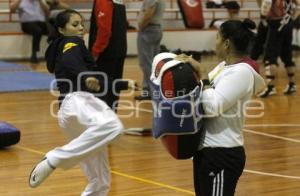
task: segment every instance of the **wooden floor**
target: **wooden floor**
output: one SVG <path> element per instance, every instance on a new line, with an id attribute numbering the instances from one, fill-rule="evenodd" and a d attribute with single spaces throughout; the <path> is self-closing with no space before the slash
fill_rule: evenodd
<path id="1" fill-rule="evenodd" d="M 278 94 L 267 99 L 260 99 L 254 98 L 257 102 L 263 104 L 264 108 L 251 111 L 252 115 L 263 114 L 256 118 L 252 117 L 247 119 L 244 135 L 247 158 L 246 167 L 237 188 L 237 196 L 300 196 L 300 99 L 299 92 L 291 96 L 284 96 L 282 92 L 286 84 L 286 78 L 283 67 L 279 69 Z M 65 171 L 58 169 L 38 188 L 32 189 L 28 187 L 28 176 L 32 168 L 43 156 L 46 152 L 53 148 L 64 144 L 65 140 L 57 124 L 57 119 L 50 115 L 50 103 L 57 99 L 48 92 L 33 92 L 7 93 L 0 94 L 0 120 L 8 122 L 19 128 L 22 134 L 20 143 L 9 148 L 0 150 L 0 196 L 71 196 L 80 195 L 86 184 L 86 180 L 78 167 Z M 193 195 L 192 167 L 191 160 L 175 160 L 165 151 L 159 140 L 155 140 L 150 136 L 135 136 L 125 135 L 109 148 L 112 176 L 111 196 L 176 196 Z M 151 127 L 151 121 L 150 104 L 144 104 L 136 105 L 132 95 L 121 98 L 130 102 L 120 104 L 119 114 L 126 128 L 135 127 Z M 126 60 L 125 73 L 125 78 L 131 78 L 141 81 L 141 74 L 135 58 Z M 214 57 L 206 57 L 203 62 L 208 65 L 213 65 L 217 62 Z M 38 65 L 27 65 L 38 71 L 46 71 L 44 63 Z M 134 116 L 129 118 L 125 115 Z"/>

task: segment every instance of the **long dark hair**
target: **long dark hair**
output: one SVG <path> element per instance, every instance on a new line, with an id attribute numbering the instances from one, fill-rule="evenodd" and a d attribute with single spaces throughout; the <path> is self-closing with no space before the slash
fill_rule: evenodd
<path id="1" fill-rule="evenodd" d="M 250 43 L 254 38 L 254 34 L 251 30 L 256 28 L 256 25 L 252 20 L 248 19 L 243 20 L 245 21 L 233 20 L 229 20 L 223 23 L 220 28 L 220 32 L 223 39 L 229 39 L 234 46 L 237 53 L 240 54 L 247 54 L 249 51 Z"/>
<path id="2" fill-rule="evenodd" d="M 61 28 L 65 28 L 66 25 L 69 21 L 72 14 L 77 14 L 82 17 L 82 16 L 78 11 L 71 9 L 67 9 L 57 14 L 54 21 L 52 25 L 52 30 L 51 30 L 47 40 L 48 42 L 49 43 L 62 36 L 58 29 Z"/>

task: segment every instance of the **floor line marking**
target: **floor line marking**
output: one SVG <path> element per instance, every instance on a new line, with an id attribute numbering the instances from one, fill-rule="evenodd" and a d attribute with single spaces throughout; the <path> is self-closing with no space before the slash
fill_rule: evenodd
<path id="1" fill-rule="evenodd" d="M 300 176 L 294 176 L 284 175 L 273 173 L 261 172 L 252 170 L 244 169 L 244 172 L 255 174 L 268 176 L 277 177 L 292 179 L 295 179 L 300 180 Z"/>
<path id="2" fill-rule="evenodd" d="M 271 123 L 273 124 L 247 124 L 243 126 L 245 127 L 300 127 L 300 124 L 277 124 Z"/>
<path id="3" fill-rule="evenodd" d="M 246 132 L 258 135 L 269 137 L 273 138 L 278 139 L 284 140 L 296 143 L 300 143 L 300 140 L 290 138 L 286 137 L 284 137 L 272 134 L 265 133 L 251 130 L 244 129 L 244 132 Z"/>
<path id="4" fill-rule="evenodd" d="M 116 175 L 128 178 L 134 180 L 158 186 L 169 189 L 179 192 L 185 193 L 191 195 L 195 195 L 194 192 L 179 188 L 165 184 L 149 180 L 138 177 L 124 173 L 112 170 L 111 171 L 112 173 Z M 17 144 L 16 148 L 26 151 L 41 155 L 45 155 L 45 153 L 40 151 L 25 147 L 18 145 Z"/>
<path id="5" fill-rule="evenodd" d="M 181 192 L 186 193 L 191 195 L 195 195 L 194 192 L 186 190 L 172 186 L 161 183 L 160 183 L 153 181 L 149 180 L 134 176 L 119 172 L 115 171 L 112 170 L 112 173 L 117 174 L 117 175 L 132 179 L 146 183 L 159 186 L 162 187 L 174 190 L 178 192 Z"/>

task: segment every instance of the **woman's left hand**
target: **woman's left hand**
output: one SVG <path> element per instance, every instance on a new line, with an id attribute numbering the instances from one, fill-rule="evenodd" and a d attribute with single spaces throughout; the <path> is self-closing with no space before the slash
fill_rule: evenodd
<path id="1" fill-rule="evenodd" d="M 135 80 L 126 80 L 128 83 L 128 89 L 136 91 L 141 90 L 141 86 L 140 88 Z"/>
<path id="2" fill-rule="evenodd" d="M 197 73 L 200 78 L 202 75 L 203 70 L 206 69 L 205 66 L 204 66 L 199 62 L 192 57 L 192 55 L 189 56 L 185 54 L 180 54 L 175 57 L 175 59 L 181 61 L 185 63 L 189 63 L 194 69 Z"/>
<path id="3" fill-rule="evenodd" d="M 99 80 L 94 77 L 89 77 L 85 80 L 85 84 L 88 89 L 94 91 L 98 92 L 99 90 L 100 92 L 100 87 Z"/>

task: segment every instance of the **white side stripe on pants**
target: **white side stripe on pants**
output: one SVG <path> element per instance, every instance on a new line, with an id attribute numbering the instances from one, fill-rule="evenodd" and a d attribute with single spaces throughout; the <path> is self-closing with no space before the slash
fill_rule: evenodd
<path id="1" fill-rule="evenodd" d="M 223 196 L 223 192 L 224 178 L 224 170 L 223 170 L 215 176 L 213 182 L 213 189 L 212 196 Z"/>
<path id="2" fill-rule="evenodd" d="M 213 182 L 213 189 L 212 196 L 215 196 L 215 191 L 216 181 L 216 177 L 215 175 Z"/>
<path id="3" fill-rule="evenodd" d="M 223 192 L 224 178 L 224 170 L 222 170 L 221 173 L 221 185 L 220 183 L 221 187 L 220 190 L 221 188 L 220 192 L 220 196 L 223 196 Z"/>

